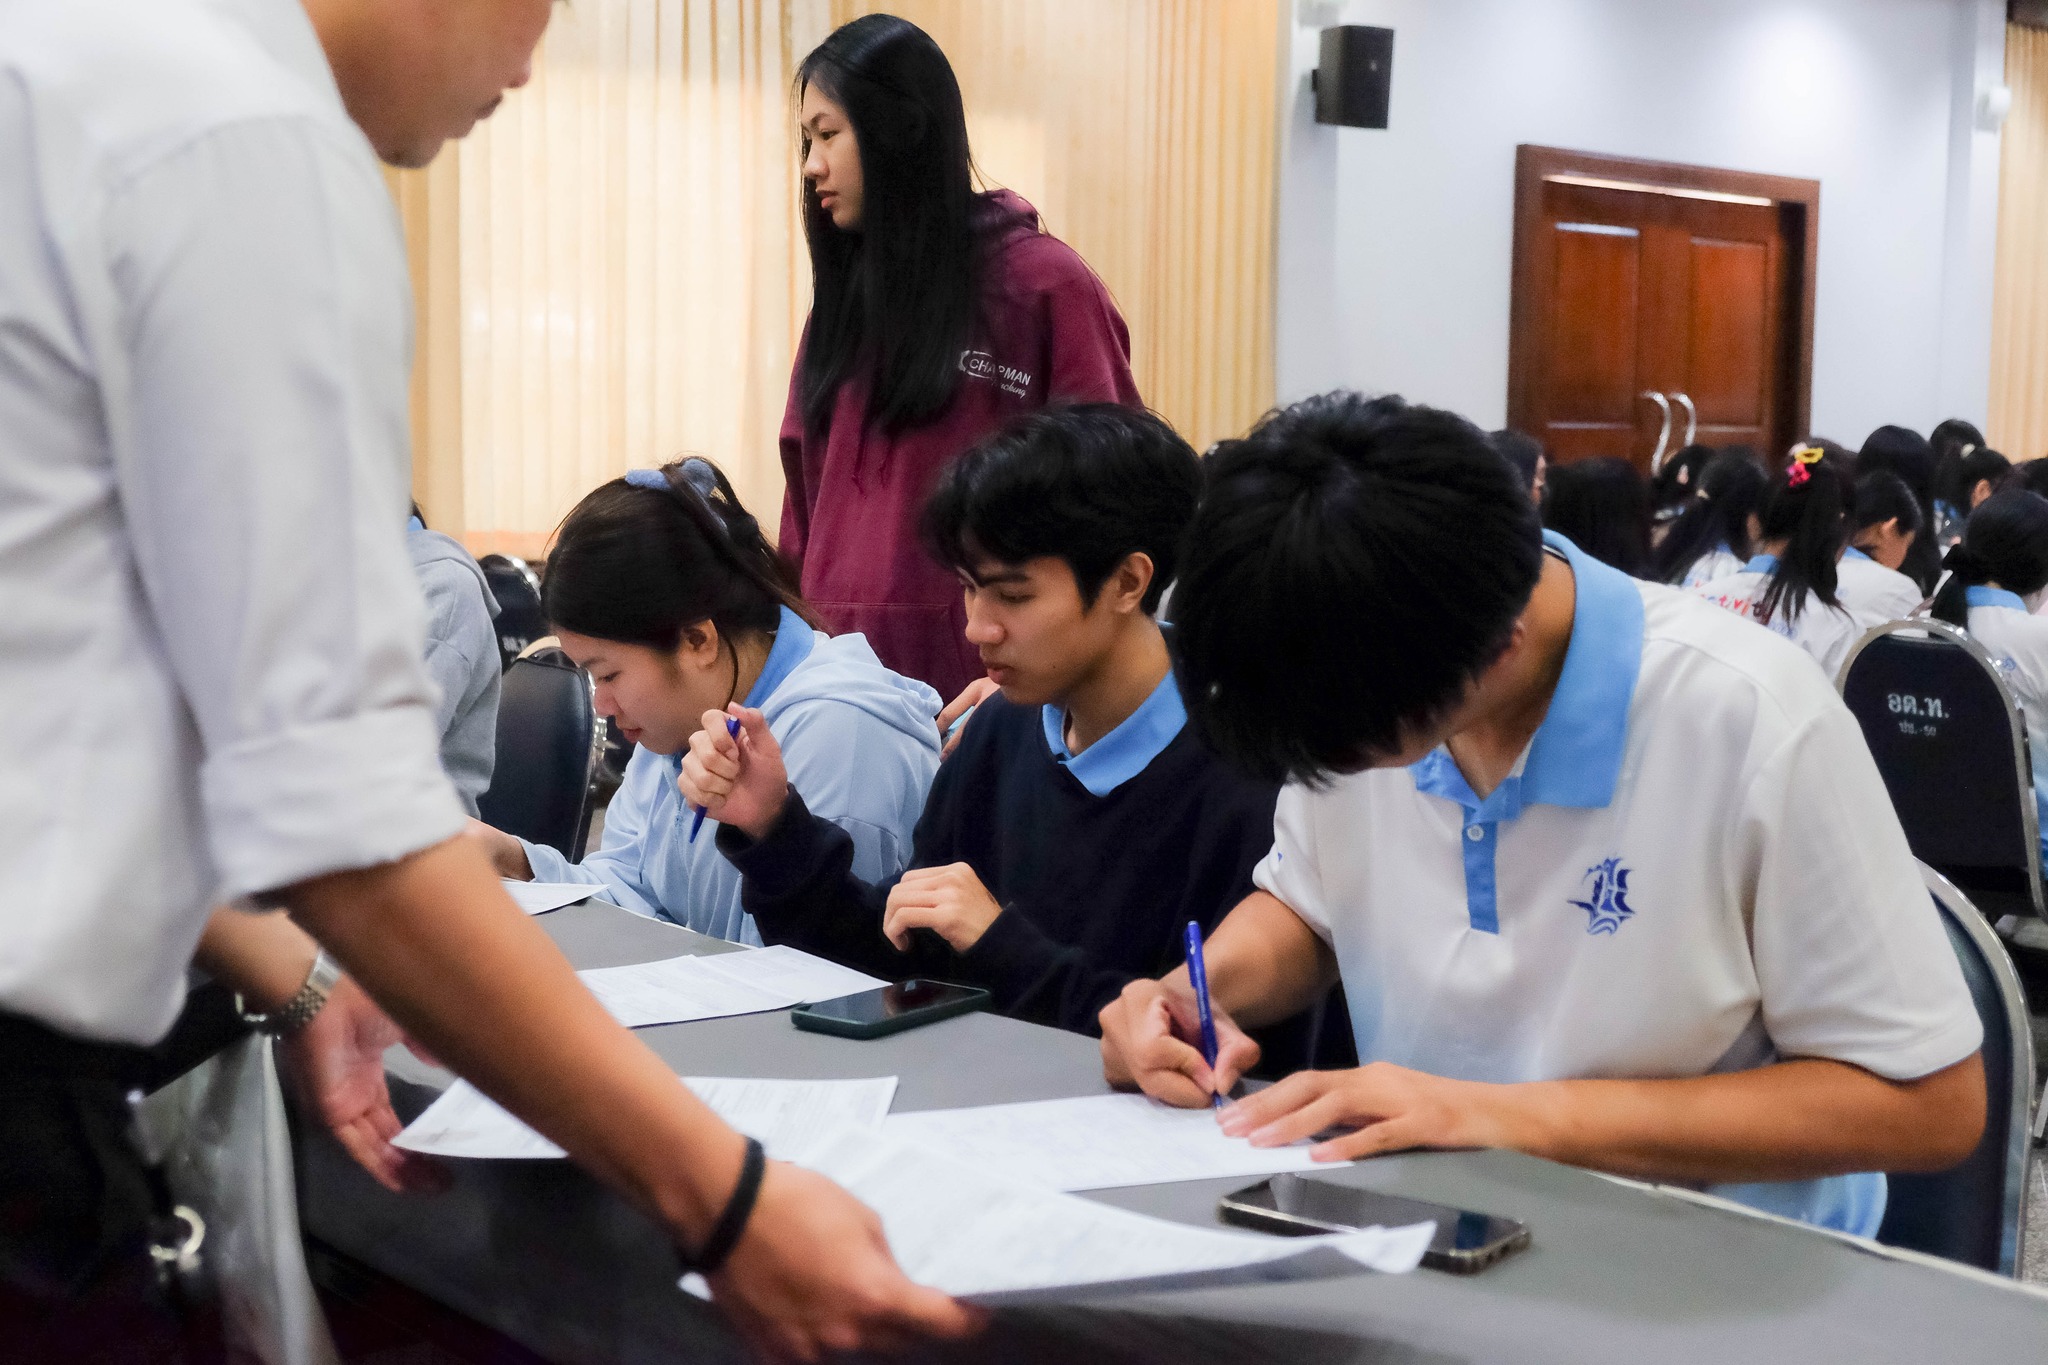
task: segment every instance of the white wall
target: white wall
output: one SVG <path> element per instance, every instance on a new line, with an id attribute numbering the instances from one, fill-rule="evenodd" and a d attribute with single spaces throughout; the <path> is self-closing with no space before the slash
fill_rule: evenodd
<path id="1" fill-rule="evenodd" d="M 1276 356 L 1281 401 L 1340 385 L 1405 394 L 1498 426 L 1505 416 L 1515 145 L 1523 143 L 1812 178 L 1821 182 L 1812 429 L 1855 446 L 1873 425 L 1898 421 L 1924 430 L 1946 415 L 1982 422 L 1987 402 L 1998 136 L 1974 128 L 1976 91 L 2001 79 L 2004 41 L 2004 0 L 1298 0 L 1294 7 L 1280 176 Z M 1380 24 L 1397 30 L 1389 130 L 1340 129 L 1314 124 L 1307 84 L 1322 24 Z"/>

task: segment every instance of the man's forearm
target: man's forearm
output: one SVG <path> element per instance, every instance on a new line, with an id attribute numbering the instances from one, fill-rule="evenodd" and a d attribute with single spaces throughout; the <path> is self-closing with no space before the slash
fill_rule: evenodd
<path id="1" fill-rule="evenodd" d="M 247 912 L 225 907 L 214 910 L 193 957 L 196 965 L 240 994 L 254 1013 L 268 1013 L 291 999 L 304 986 L 318 951 L 318 945 L 283 912 Z"/>
<path id="2" fill-rule="evenodd" d="M 1337 980 L 1336 960 L 1326 944 L 1285 904 L 1267 892 L 1257 890 L 1235 906 L 1205 941 L 1204 956 L 1214 1004 L 1242 1026 L 1257 1027 L 1285 1020 L 1319 1000 Z M 1186 968 L 1180 968 L 1169 979 L 1177 985 L 1186 986 Z"/>
<path id="3" fill-rule="evenodd" d="M 686 1091 L 670 1070 L 597 1005 L 543 931 L 510 903 L 479 849 L 459 837 L 385 867 L 321 877 L 286 893 L 296 915 L 395 1020 L 478 1087 L 675 1228 L 701 1239 L 715 1220 L 738 1176 L 745 1142 Z"/>
<path id="4" fill-rule="evenodd" d="M 1816 1059 L 1793 1060 L 1746 1071 L 1687 1079 L 1563 1081 L 1477 1087 L 1475 1112 L 1494 1129 L 1473 1133 L 1477 1145 L 1508 1147 L 1555 1160 L 1637 1178 L 1692 1183 L 1804 1179 L 1856 1170 L 1938 1170 L 1953 1165 L 1973 1148 L 1984 1126 L 1984 1096 L 1982 1064 L 1976 1056 L 1916 1081 L 1891 1082 L 1847 1063 Z"/>

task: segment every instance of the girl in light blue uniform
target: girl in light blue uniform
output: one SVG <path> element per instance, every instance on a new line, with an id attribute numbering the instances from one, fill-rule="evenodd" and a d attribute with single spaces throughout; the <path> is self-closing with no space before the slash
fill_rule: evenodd
<path id="1" fill-rule="evenodd" d="M 763 710 L 806 805 L 853 836 L 855 876 L 885 882 L 901 871 L 939 758 L 936 692 L 883 667 L 861 634 L 830 637 L 814 629 L 787 568 L 714 466 L 693 458 L 658 470 L 637 470 L 594 491 L 566 518 L 549 559 L 542 597 L 549 622 L 569 656 L 593 677 L 598 712 L 615 720 L 636 748 L 606 815 L 602 848 L 574 864 L 553 849 L 475 826 L 504 876 L 590 884 L 624 907 L 724 939 L 758 946 L 762 939 L 741 904 L 740 876 L 715 847 L 716 821 L 698 819 L 676 788 L 681 754 L 696 731 L 734 703 Z"/>
<path id="2" fill-rule="evenodd" d="M 2048 500 L 2033 492 L 2015 489 L 1992 495 L 1969 514 L 1961 539 L 1943 560 L 1945 579 L 1930 608 L 1932 616 L 1964 628 L 1992 655 L 2026 718 L 2037 813 L 2044 836 L 2044 858 L 2048 858 L 2048 620 L 2033 614 L 2048 594 Z"/>

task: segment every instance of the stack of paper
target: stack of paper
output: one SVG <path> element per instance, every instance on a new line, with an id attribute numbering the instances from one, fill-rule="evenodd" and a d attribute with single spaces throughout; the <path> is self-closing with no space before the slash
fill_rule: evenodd
<path id="1" fill-rule="evenodd" d="M 840 997 L 882 987 L 889 983 L 783 945 L 709 956 L 687 956 L 627 966 L 581 971 L 577 975 L 619 1022 L 630 1028 L 761 1012 Z"/>
<path id="2" fill-rule="evenodd" d="M 769 1156 L 781 1160 L 816 1143 L 822 1132 L 838 1129 L 871 1130 L 879 1128 L 893 1100 L 898 1078 L 812 1081 L 697 1077 L 681 1081 L 703 1102 L 734 1128 L 762 1142 Z M 563 1157 L 563 1151 L 464 1081 L 457 1081 L 393 1141 L 400 1148 L 443 1157 L 515 1159 Z"/>
<path id="3" fill-rule="evenodd" d="M 1174 1109 L 1140 1094 L 1107 1094 L 1088 1097 L 891 1115 L 885 1129 L 891 1136 L 971 1162 L 1019 1182 L 1050 1190 L 1077 1191 L 1214 1178 L 1324 1169 L 1333 1164 L 1313 1162 L 1306 1142 L 1280 1148 L 1256 1148 L 1244 1139 L 1224 1136 L 1211 1110 Z"/>
<path id="4" fill-rule="evenodd" d="M 540 915 L 584 900 L 601 897 L 605 888 L 597 885 L 578 883 L 555 883 L 502 879 L 502 883 L 510 896 L 529 916 Z"/>
<path id="5" fill-rule="evenodd" d="M 910 1278 L 951 1294 L 991 1304 L 1055 1300 L 1222 1283 L 1301 1278 L 1367 1268 L 1398 1273 L 1414 1269 L 1434 1232 L 1433 1224 L 1304 1238 L 1281 1238 L 1177 1224 L 1058 1193 L 1004 1181 L 989 1171 L 879 1133 L 842 1129 L 819 1137 L 794 1159 L 836 1181 L 880 1216 L 893 1254 Z"/>

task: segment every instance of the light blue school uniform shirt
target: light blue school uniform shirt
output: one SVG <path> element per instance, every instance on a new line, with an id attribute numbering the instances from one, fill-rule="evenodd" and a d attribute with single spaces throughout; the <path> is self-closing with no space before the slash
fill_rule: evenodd
<path id="1" fill-rule="evenodd" d="M 743 705 L 761 710 L 780 746 L 791 781 L 814 814 L 845 829 L 854 842 L 853 875 L 873 884 L 901 873 L 911 853 L 913 832 L 939 761 L 938 696 L 929 686 L 885 669 L 862 635 L 826 636 L 784 607 L 774 644 Z M 741 875 L 716 849 L 717 822 L 709 817 L 693 842 L 688 836 L 696 813 L 677 790 L 682 758 L 636 748 L 606 815 L 602 847 L 577 865 L 547 846 L 523 843 L 536 880 L 589 883 L 626 908 L 726 940 L 757 946 L 763 941 L 741 902 Z"/>
<path id="2" fill-rule="evenodd" d="M 1288 785 L 1276 808 L 1276 845 L 1254 877 L 1334 948 L 1361 1056 L 1444 1076 L 1499 1083 L 1581 1078 L 1680 1078 L 1754 1068 L 1784 1057 L 1832 1057 L 1897 1081 L 1926 1075 L 1969 1057 L 1981 1044 L 1980 1022 L 1856 721 L 1797 647 L 1679 590 L 1633 580 L 1547 535 L 1576 577 L 1575 619 L 1562 673 L 1546 717 L 1508 777 L 1482 801 L 1441 747 L 1411 766 L 1346 775 L 1321 791 Z M 1868 1236 L 1883 1217 L 1884 1177 L 1870 1173 L 1818 1180 L 1715 1186 L 1711 1192 L 1815 1224 Z"/>

